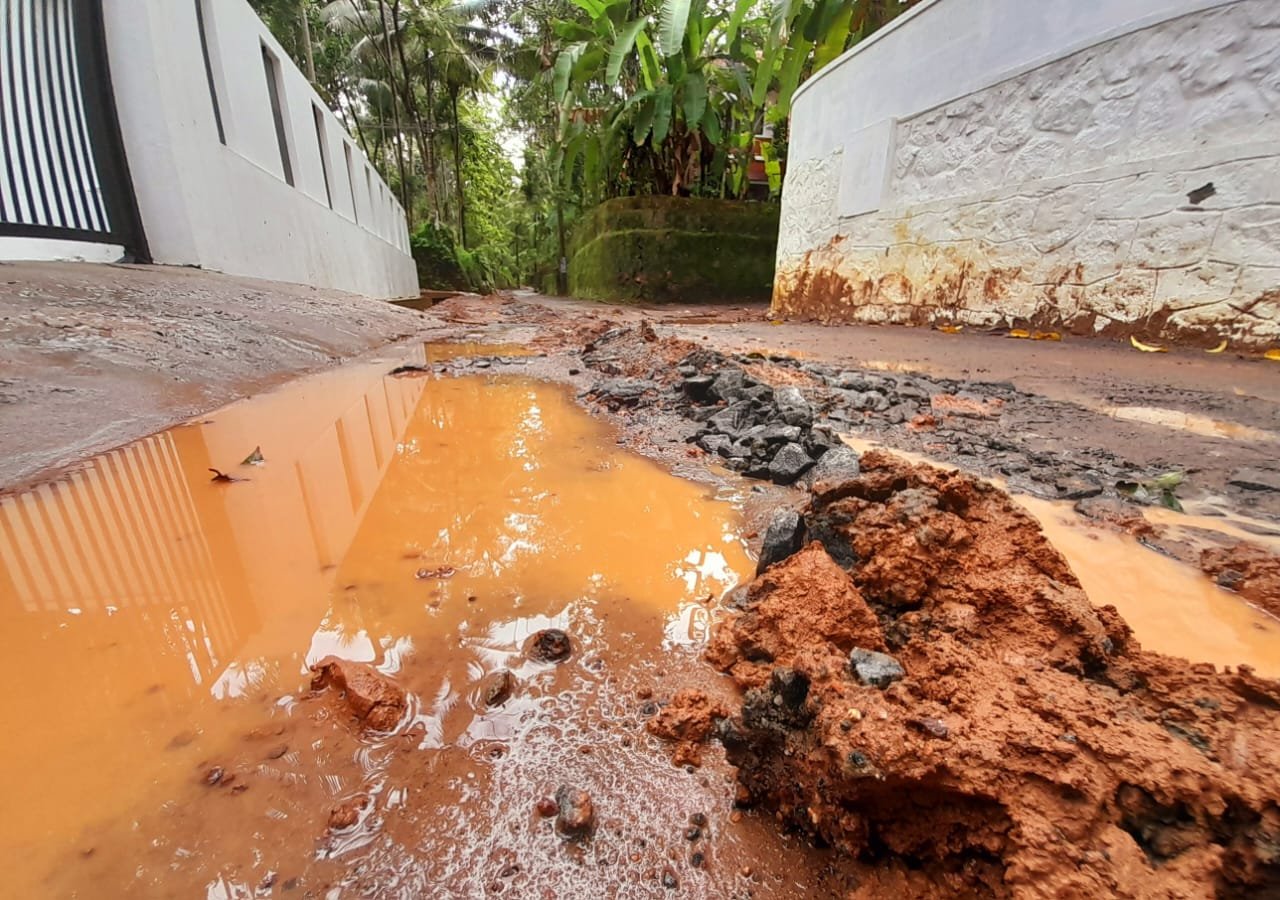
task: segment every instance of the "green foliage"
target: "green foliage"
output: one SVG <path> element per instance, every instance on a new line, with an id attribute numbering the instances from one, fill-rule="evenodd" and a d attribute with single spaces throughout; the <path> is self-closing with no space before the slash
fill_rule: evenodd
<path id="1" fill-rule="evenodd" d="M 569 271 L 570 292 L 575 296 L 593 299 L 659 302 L 734 299 L 769 299 L 772 284 L 779 212 L 777 204 L 648 196 L 613 199 L 594 208 L 575 228 Z"/>
<path id="2" fill-rule="evenodd" d="M 464 271 L 451 232 L 431 222 L 424 222 L 410 237 L 411 250 L 417 269 L 421 288 L 432 290 L 462 290 L 471 288 L 468 277 Z"/>
<path id="3" fill-rule="evenodd" d="M 785 169 L 785 128 L 792 95 L 803 80 L 917 1 L 904 0 L 249 0 L 285 47 L 347 127 L 405 207 L 424 285 L 483 289 L 552 278 L 569 234 L 593 206 L 612 197 L 661 194 L 710 198 L 778 197 Z M 513 165 L 504 132 L 517 133 L 526 148 L 522 165 Z M 752 185 L 747 169 L 757 153 L 764 157 L 766 184 Z"/>
<path id="4" fill-rule="evenodd" d="M 605 154 L 614 146 L 632 147 L 620 154 L 617 181 L 608 186 L 607 196 L 636 192 L 744 197 L 750 186 L 747 174 L 756 138 L 768 138 L 768 129 L 786 122 L 792 97 L 802 80 L 834 59 L 849 46 L 912 5 L 910 0 L 660 0 L 653 15 L 636 16 L 634 0 L 575 0 L 574 42 L 558 46 L 552 90 L 559 124 L 553 153 L 566 180 L 576 176 L 574 165 L 583 148 L 594 143 Z M 765 154 L 770 195 L 778 194 L 785 160 L 777 146 Z"/>

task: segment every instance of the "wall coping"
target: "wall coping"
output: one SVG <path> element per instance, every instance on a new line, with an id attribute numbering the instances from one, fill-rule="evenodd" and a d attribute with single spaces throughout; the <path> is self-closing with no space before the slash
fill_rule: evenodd
<path id="1" fill-rule="evenodd" d="M 1055 50 L 1026 62 L 993 71 L 982 84 L 963 87 L 958 91 L 940 88 L 938 99 L 929 105 L 906 113 L 912 115 L 932 109 L 951 101 L 1018 76 L 1101 43 L 1169 20 L 1219 7 L 1233 5 L 1241 0 L 1188 0 L 1183 7 L 1170 11 L 1154 12 L 1101 32 L 1088 38 L 1063 45 Z M 808 92 L 810 88 L 832 74 L 850 60 L 888 38 L 929 11 L 938 7 L 948 0 L 925 0 L 842 54 L 802 84 L 792 97 L 792 111 L 798 100 Z M 949 0 L 957 4 L 963 0 Z"/>

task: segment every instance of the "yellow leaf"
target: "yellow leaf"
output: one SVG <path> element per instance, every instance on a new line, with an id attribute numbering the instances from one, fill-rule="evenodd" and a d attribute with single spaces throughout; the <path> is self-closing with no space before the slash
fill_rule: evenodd
<path id="1" fill-rule="evenodd" d="M 1207 350 L 1204 352 L 1211 354 L 1219 354 L 1225 351 L 1228 346 L 1228 341 L 1224 338 L 1220 343 L 1213 348 Z"/>
<path id="2" fill-rule="evenodd" d="M 1280 361 L 1280 349 L 1269 349 L 1263 354 L 1266 359 L 1276 361 Z"/>
<path id="3" fill-rule="evenodd" d="M 1046 332 L 1036 331 L 1032 337 L 1035 341 L 1061 341 L 1061 334 L 1057 332 Z"/>
<path id="4" fill-rule="evenodd" d="M 782 320 L 770 320 L 769 324 L 773 326 L 779 326 L 783 324 Z"/>
<path id="5" fill-rule="evenodd" d="M 1143 352 L 1156 353 L 1160 353 L 1167 352 L 1166 348 L 1158 346 L 1145 344 L 1141 342 L 1135 337 L 1131 335 L 1130 342 L 1133 347 Z"/>
<path id="6" fill-rule="evenodd" d="M 963 329 L 963 325 L 941 325 L 936 328 L 941 332 L 949 334 L 955 334 L 960 333 Z"/>
<path id="7" fill-rule="evenodd" d="M 1030 338 L 1031 336 L 1030 332 L 1022 329 L 1013 329 L 1008 332 L 1008 336 L 1012 338 L 1017 338 L 1021 339 Z"/>

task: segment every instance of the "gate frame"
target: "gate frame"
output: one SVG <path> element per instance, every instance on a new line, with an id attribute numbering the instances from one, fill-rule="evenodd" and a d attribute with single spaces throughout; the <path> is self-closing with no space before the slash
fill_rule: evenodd
<path id="1" fill-rule="evenodd" d="M 78 63 L 76 73 L 84 103 L 85 126 L 105 209 L 111 226 L 110 232 L 26 223 L 0 222 L 0 237 L 19 237 L 121 245 L 129 262 L 149 263 L 151 259 L 135 195 L 119 122 L 110 72 L 101 0 L 70 0 L 74 46 Z"/>

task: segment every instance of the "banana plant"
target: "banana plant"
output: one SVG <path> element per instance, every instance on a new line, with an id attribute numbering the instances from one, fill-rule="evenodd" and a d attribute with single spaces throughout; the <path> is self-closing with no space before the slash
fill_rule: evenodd
<path id="1" fill-rule="evenodd" d="M 560 125 L 555 157 L 564 178 L 573 178 L 579 158 L 588 179 L 616 158 L 620 175 L 643 172 L 658 192 L 683 193 L 716 177 L 722 194 L 744 196 L 747 186 L 747 167 L 757 150 L 763 158 L 772 194 L 780 188 L 784 163 L 779 147 L 761 136 L 769 127 L 785 124 L 795 91 L 805 78 L 834 60 L 850 46 L 913 4 L 917 0 L 716 0 L 662 0 L 655 14 L 634 17 L 632 0 L 570 0 L 587 19 L 557 24 L 556 33 L 564 39 L 554 63 L 554 95 L 557 99 Z"/>

